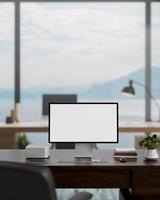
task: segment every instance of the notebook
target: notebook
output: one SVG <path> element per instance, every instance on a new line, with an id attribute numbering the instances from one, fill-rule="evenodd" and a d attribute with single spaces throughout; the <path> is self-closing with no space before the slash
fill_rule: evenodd
<path id="1" fill-rule="evenodd" d="M 128 160 L 133 160 L 137 159 L 137 153 L 135 148 L 116 148 L 114 154 L 114 158 L 119 160 L 120 158 L 124 158 Z"/>

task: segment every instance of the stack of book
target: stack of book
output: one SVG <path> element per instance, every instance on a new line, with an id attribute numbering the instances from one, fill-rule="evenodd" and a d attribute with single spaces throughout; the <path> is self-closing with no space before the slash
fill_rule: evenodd
<path id="1" fill-rule="evenodd" d="M 128 160 L 136 159 L 137 157 L 137 153 L 135 148 L 116 148 L 114 154 L 114 158 L 117 159 L 124 158 Z"/>

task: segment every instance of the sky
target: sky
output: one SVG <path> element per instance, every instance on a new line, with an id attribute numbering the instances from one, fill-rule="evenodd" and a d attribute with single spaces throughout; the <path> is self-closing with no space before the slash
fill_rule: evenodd
<path id="1" fill-rule="evenodd" d="M 96 83 L 100 83 L 119 78 L 139 69 L 144 67 L 145 63 L 144 55 L 145 43 L 145 20 L 144 3 L 21 3 L 21 80 L 22 88 L 67 86 L 86 85 L 91 85 Z M 14 45 L 13 47 L 14 35 L 14 10 L 13 5 L 5 4 L 0 3 L 0 67 L 3 74 L 0 80 L 0 87 L 13 87 L 13 70 L 14 66 L 13 55 Z M 158 6 L 153 7 L 153 44 L 154 49 L 153 54 L 153 61 L 154 66 L 160 67 L 160 14 L 159 12 L 160 6 L 157 2 Z"/>

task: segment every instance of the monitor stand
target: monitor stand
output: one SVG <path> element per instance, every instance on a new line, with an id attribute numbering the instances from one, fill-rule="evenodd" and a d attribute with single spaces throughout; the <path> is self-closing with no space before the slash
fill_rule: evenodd
<path id="1" fill-rule="evenodd" d="M 75 143 L 75 158 L 78 159 L 91 160 L 92 158 L 92 150 L 93 146 L 92 143 Z"/>

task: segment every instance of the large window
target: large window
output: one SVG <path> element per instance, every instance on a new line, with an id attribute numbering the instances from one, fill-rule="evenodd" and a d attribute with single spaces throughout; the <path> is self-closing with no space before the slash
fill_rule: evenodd
<path id="1" fill-rule="evenodd" d="M 140 82 L 144 83 L 144 63 L 145 57 L 144 53 L 145 47 L 145 3 L 109 3 L 105 2 L 95 3 L 71 3 L 67 3 L 21 3 L 21 73 L 22 111 L 22 120 L 29 121 L 38 121 L 42 119 L 42 95 L 48 93 L 52 94 L 56 93 L 76 93 L 78 96 L 78 101 L 118 101 L 120 106 L 120 120 L 127 121 L 144 120 L 144 89 L 137 87 L 135 98 L 129 99 L 121 95 L 122 88 L 127 84 L 129 79 L 133 79 Z M 120 145 L 126 145 L 130 146 L 133 145 L 133 135 L 121 135 L 120 141 Z M 126 138 L 129 143 L 126 144 Z"/>
<path id="2" fill-rule="evenodd" d="M 10 115 L 10 110 L 14 108 L 14 4 L 12 3 L 2 3 L 1 1 L 0 6 L 0 122 L 4 121 L 6 117 L 6 116 Z"/>
<path id="3" fill-rule="evenodd" d="M 130 99 L 121 95 L 121 89 L 127 84 L 129 78 L 145 84 L 144 72 L 149 75 L 148 65 L 150 60 L 145 64 L 145 57 L 152 53 L 152 83 L 151 81 L 153 95 L 159 100 L 159 72 L 160 62 L 159 37 L 160 31 L 159 16 L 160 2 L 152 2 L 151 7 L 151 18 L 152 48 L 147 50 L 147 55 L 145 48 L 149 48 L 148 42 L 150 38 L 145 38 L 146 32 L 151 27 L 146 27 L 146 22 L 149 18 L 144 17 L 149 14 L 145 8 L 146 1 L 142 2 L 68 2 L 22 2 L 19 0 L 20 4 L 20 15 L 16 15 L 20 18 L 20 27 L 17 22 L 17 28 L 20 28 L 20 50 L 16 58 L 20 58 L 21 98 L 21 119 L 24 121 L 38 121 L 42 119 L 42 95 L 49 93 L 76 93 L 78 96 L 78 101 L 118 101 L 120 106 L 120 120 L 123 121 L 145 120 L 144 110 L 150 110 L 148 103 L 144 108 L 144 102 L 150 100 L 144 98 L 144 88 L 135 85 L 136 96 Z M 0 121 L 3 121 L 13 107 L 14 87 L 14 25 L 14 19 L 15 15 L 14 10 L 14 3 L 4 3 L 0 2 L 0 67 L 1 71 L 0 76 L 0 101 L 1 105 L 0 114 Z M 152 103 L 152 119 L 158 119 L 158 108 Z M 16 5 L 19 5 L 17 0 Z"/>
<path id="4" fill-rule="evenodd" d="M 152 91 L 153 95 L 156 99 L 160 106 L 160 3 L 156 2 L 158 3 L 152 3 L 152 30 L 152 51 Z M 152 119 L 154 120 L 158 120 L 160 116 L 160 110 L 152 101 Z"/>
<path id="5" fill-rule="evenodd" d="M 137 88 L 137 96 L 132 99 L 124 98 L 121 94 L 122 87 L 127 84 L 129 79 L 134 79 L 144 83 L 144 47 L 145 25 L 144 3 L 71 3 L 21 3 L 21 66 L 22 74 L 21 78 L 22 86 L 22 120 L 41 120 L 42 110 L 42 95 L 46 93 L 78 93 L 78 101 L 119 101 L 120 105 L 121 120 L 144 120 L 144 92 L 143 88 Z M 139 112 L 135 111 L 135 107 L 139 107 Z"/>

